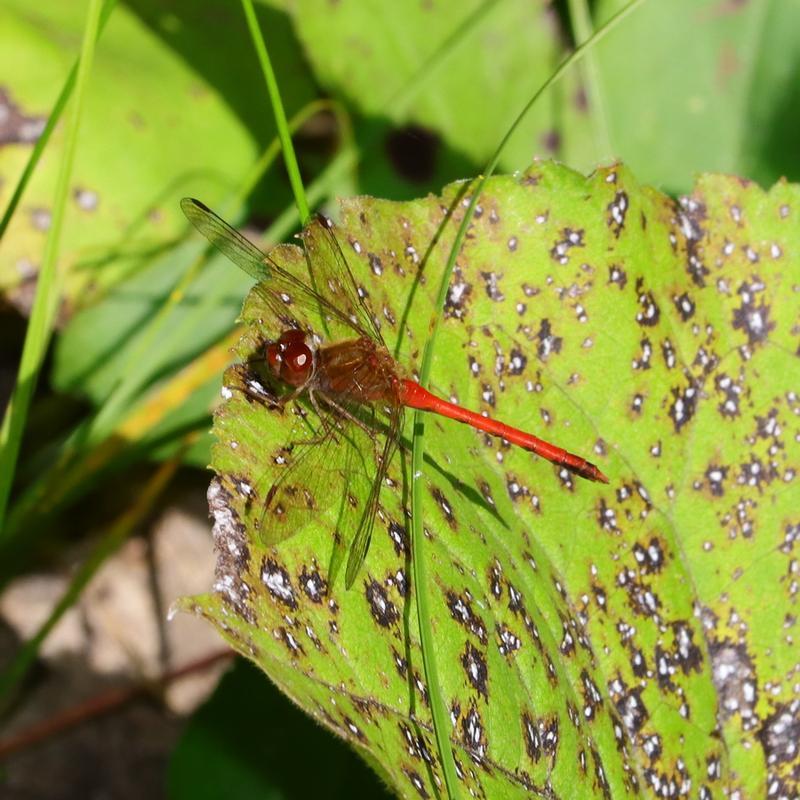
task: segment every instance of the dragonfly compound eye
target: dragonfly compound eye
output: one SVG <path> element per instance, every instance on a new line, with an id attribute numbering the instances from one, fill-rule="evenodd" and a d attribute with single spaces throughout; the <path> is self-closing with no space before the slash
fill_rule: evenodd
<path id="1" fill-rule="evenodd" d="M 290 329 L 283 332 L 276 342 L 268 344 L 266 348 L 266 360 L 271 371 L 284 382 L 292 386 L 299 387 L 306 383 L 313 370 L 313 353 L 305 341 L 305 333 L 297 329 Z"/>
<path id="2" fill-rule="evenodd" d="M 282 354 L 281 378 L 291 385 L 298 386 L 306 382 L 311 372 L 313 365 L 313 356 L 309 347 L 304 343 L 295 342 L 285 347 Z"/>

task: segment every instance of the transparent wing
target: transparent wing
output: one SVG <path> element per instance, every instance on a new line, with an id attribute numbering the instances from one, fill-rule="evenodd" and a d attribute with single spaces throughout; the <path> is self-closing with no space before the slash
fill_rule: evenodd
<path id="1" fill-rule="evenodd" d="M 380 495 L 391 459 L 398 441 L 399 430 L 402 426 L 403 409 L 399 407 L 394 409 L 389 422 L 389 429 L 384 442 L 383 450 L 377 462 L 377 467 L 370 492 L 366 499 L 364 510 L 350 546 L 345 576 L 346 589 L 350 589 L 358 576 L 368 551 L 380 500 Z"/>
<path id="2" fill-rule="evenodd" d="M 186 217 L 192 224 L 215 248 L 257 281 L 270 280 L 271 274 L 266 255 L 201 202 L 193 198 L 186 197 L 181 200 L 181 207 Z"/>
<path id="3" fill-rule="evenodd" d="M 331 220 L 318 213 L 304 229 L 301 236 L 304 246 L 309 271 L 313 278 L 314 288 L 331 303 L 345 312 L 351 321 L 373 338 L 384 344 L 379 327 L 367 299 L 366 288 L 358 286 L 335 232 L 335 228 Z"/>
<path id="4" fill-rule="evenodd" d="M 226 387 L 235 392 L 236 424 L 236 441 L 238 457 L 249 454 L 256 465 L 247 480 L 246 492 L 248 499 L 244 522 L 268 545 L 275 545 L 314 524 L 327 526 L 332 535 L 328 580 L 332 584 L 348 550 L 348 587 L 352 583 L 366 554 L 388 461 L 393 450 L 384 436 L 393 428 L 380 411 L 369 405 L 352 408 L 344 416 L 320 400 L 315 404 L 292 403 L 281 411 L 264 385 L 258 372 L 244 365 L 238 365 L 227 372 Z M 272 448 L 263 446 L 263 431 L 276 424 L 290 428 L 283 445 Z M 236 476 L 228 476 L 234 487 L 241 490 L 241 480 Z M 353 548 L 358 548 L 359 555 L 354 559 Z"/>
<path id="5" fill-rule="evenodd" d="M 266 308 L 267 316 L 261 321 L 265 332 L 273 339 L 286 327 L 295 327 L 335 338 L 372 335 L 372 329 L 362 327 L 366 317 L 354 313 L 351 302 L 355 286 L 352 276 L 349 277 L 349 291 L 345 293 L 336 275 L 342 270 L 340 265 L 332 256 L 329 263 L 314 262 L 313 281 L 320 288 L 317 292 L 309 286 L 307 277 L 299 278 L 279 265 L 273 257 L 264 253 L 197 199 L 185 198 L 180 203 L 187 218 L 202 235 L 220 252 L 259 282 L 253 291 Z M 276 254 L 287 253 L 287 249 L 280 246 L 271 251 Z M 328 252 L 320 252 L 314 258 L 328 258 Z"/>

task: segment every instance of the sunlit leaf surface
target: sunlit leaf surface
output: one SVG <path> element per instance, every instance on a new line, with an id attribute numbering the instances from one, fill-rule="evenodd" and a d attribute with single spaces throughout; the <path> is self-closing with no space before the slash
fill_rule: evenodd
<path id="1" fill-rule="evenodd" d="M 489 158 L 497 146 L 497 130 L 506 130 L 534 91 L 546 80 L 563 55 L 563 30 L 551 4 L 544 0 L 501 2 L 478 0 L 439 3 L 397 2 L 386 5 L 378 15 L 367 3 L 344 0 L 332 5 L 324 0 L 301 0 L 288 5 L 305 52 L 322 85 L 347 98 L 366 115 L 390 118 L 396 124 L 422 125 L 441 136 L 445 146 L 479 164 Z M 552 104 L 543 103 L 533 108 L 503 153 L 504 164 L 521 165 L 529 161 L 532 153 L 554 154 L 565 140 L 583 158 L 588 137 L 585 95 L 572 74 L 552 92 Z M 425 132 L 415 131 L 419 142 L 415 152 L 424 151 Z M 425 163 L 409 164 L 406 171 L 426 171 Z M 395 161 L 390 140 L 385 149 Z"/>
<path id="2" fill-rule="evenodd" d="M 606 168 L 586 178 L 554 164 L 537 164 L 524 174 L 490 180 L 451 282 L 432 381 L 439 392 L 590 456 L 612 480 L 608 487 L 581 481 L 530 455 L 447 420 L 429 419 L 425 429 L 427 496 L 423 512 L 442 693 L 451 712 L 451 739 L 465 797 L 720 796 L 797 797 L 798 655 L 794 644 L 798 582 L 800 427 L 800 200 L 796 187 L 780 183 L 767 192 L 734 177 L 701 177 L 690 197 L 674 200 L 639 184 L 623 167 Z M 255 527 L 280 449 L 291 437 L 296 413 L 271 410 L 244 388 L 254 366 L 242 363 L 225 373 L 209 497 L 219 560 L 213 593 L 183 603 L 212 620 L 232 646 L 253 660 L 309 714 L 376 760 L 402 797 L 431 797 L 441 777 L 424 682 L 409 568 L 407 453 L 393 458 L 370 553 L 352 591 L 327 580 L 335 512 L 326 510 L 294 536 L 268 549 Z M 438 197 L 402 204 L 364 198 L 345 202 L 338 236 L 392 348 L 403 330 L 398 360 L 412 373 L 425 340 L 436 287 L 455 227 L 451 222 L 426 261 L 425 255 L 458 185 Z M 260 347 L 258 295 L 251 294 L 244 308 L 248 326 L 237 355 L 248 360 Z M 283 266 L 304 274 L 300 250 L 284 247 L 274 254 Z M 334 478 L 318 491 L 338 492 Z"/>
<path id="3" fill-rule="evenodd" d="M 271 118 L 261 112 L 261 86 L 240 76 L 256 69 L 256 56 L 241 43 L 248 37 L 241 9 L 222 0 L 179 0 L 168 5 L 147 0 L 118 3 L 97 46 L 95 66 L 86 100 L 60 257 L 69 268 L 65 291 L 71 307 L 86 305 L 96 292 L 149 265 L 185 227 L 177 201 L 187 193 L 199 193 L 210 202 L 230 193 L 275 133 Z M 45 0 L 34 7 L 29 3 L 9 0 L 0 6 L 0 110 L 0 210 L 6 205 L 77 53 L 87 4 Z M 56 131 L 4 239 L 0 260 L 0 288 L 25 309 L 31 300 L 13 289 L 36 275 L 50 222 L 53 190 L 61 157 L 63 124 Z M 273 57 L 281 77 L 290 115 L 313 96 L 310 80 L 283 15 L 262 7 L 258 16 L 275 38 Z"/>

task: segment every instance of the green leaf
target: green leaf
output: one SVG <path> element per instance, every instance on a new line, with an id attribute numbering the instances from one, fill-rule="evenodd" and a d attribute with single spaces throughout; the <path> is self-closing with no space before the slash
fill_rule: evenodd
<path id="1" fill-rule="evenodd" d="M 535 89 L 543 83 L 562 57 L 558 21 L 548 2 L 497 2 L 482 0 L 454 3 L 397 2 L 388 5 L 377 15 L 371 5 L 347 0 L 332 5 L 324 0 L 303 0 L 293 5 L 293 16 L 299 37 L 321 82 L 348 97 L 366 116 L 391 119 L 394 123 L 423 125 L 441 134 L 448 148 L 445 159 L 451 161 L 466 157 L 475 165 L 485 161 L 497 145 L 498 131 L 506 130 Z M 565 135 L 579 139 L 585 132 L 571 133 L 544 103 L 533 109 L 504 152 L 502 163 L 510 167 L 528 163 L 533 152 L 552 153 L 555 139 Z M 560 102 L 568 103 L 577 88 L 569 82 L 555 91 Z M 426 137 L 418 131 L 413 134 L 415 150 Z M 430 68 L 419 72 L 430 59 L 437 59 Z M 386 147 L 391 156 L 392 140 L 387 138 Z"/>
<path id="2" fill-rule="evenodd" d="M 555 156 L 583 170 L 613 158 L 623 159 L 644 180 L 677 192 L 688 190 L 697 172 L 713 170 L 747 175 L 768 185 L 782 176 L 800 177 L 800 151 L 793 144 L 800 121 L 797 73 L 800 48 L 800 5 L 766 0 L 720 4 L 719 0 L 677 0 L 645 3 L 604 42 L 593 48 L 582 66 L 565 77 L 531 113 L 504 153 L 500 165 L 507 170 L 522 168 L 534 155 Z M 403 125 L 420 124 L 442 136 L 438 146 L 426 145 L 426 135 L 413 129 L 410 140 L 426 154 L 416 162 L 391 157 L 396 172 L 420 171 L 434 175 L 437 167 L 458 169 L 460 156 L 481 167 L 497 145 L 498 131 L 506 130 L 513 116 L 567 53 L 571 35 L 577 37 L 576 20 L 557 16 L 551 3 L 519 0 L 423 3 L 399 0 L 377 15 L 369 3 L 341 0 L 334 5 L 321 0 L 301 0 L 291 5 L 296 28 L 320 83 L 347 98 L 361 113 Z M 629 0 L 602 0 L 592 5 L 595 30 Z M 370 189 L 386 169 L 385 161 L 364 174 Z M 446 55 L 431 69 L 418 71 L 446 43 Z M 392 102 L 408 81 L 414 83 L 407 102 Z M 393 138 L 386 135 L 383 149 L 391 155 Z M 610 134 L 606 143 L 600 118 L 604 118 Z"/>
<path id="3" fill-rule="evenodd" d="M 213 203 L 237 185 L 275 131 L 261 87 L 243 78 L 257 70 L 257 59 L 247 42 L 247 29 L 239 7 L 219 0 L 183 1 L 165 9 L 161 3 L 137 0 L 116 7 L 97 49 L 74 172 L 70 218 L 63 237 L 62 262 L 69 267 L 67 292 L 72 306 L 86 304 L 96 290 L 106 288 L 139 269 L 186 228 L 178 203 L 185 194 L 198 194 Z M 9 76 L 2 87 L 22 117 L 32 123 L 46 115 L 75 53 L 84 10 L 81 4 L 48 1 L 34 6 L 24 2 L 5 3 L 0 11 L 0 73 Z M 48 223 L 62 136 L 57 130 L 6 233 L 0 258 L 0 290 L 10 289 L 37 271 Z M 315 95 L 285 14 L 262 8 L 259 17 L 277 40 L 273 55 L 292 114 Z M 28 158 L 30 144 L 24 141 L 0 147 L 0 204 Z M 284 207 L 281 177 L 271 179 L 272 213 Z"/>
<path id="4" fill-rule="evenodd" d="M 781 182 L 768 192 L 735 178 L 707 175 L 679 202 L 641 184 L 619 165 L 586 177 L 547 163 L 489 181 L 457 264 L 441 327 L 433 379 L 439 393 L 591 457 L 612 480 L 609 486 L 590 484 L 523 452 L 444 418 L 426 422 L 428 500 L 424 522 L 441 687 L 454 723 L 450 734 L 465 796 L 520 797 L 532 793 L 573 797 L 663 795 L 663 786 L 685 787 L 692 796 L 738 789 L 743 796 L 762 796 L 775 784 L 786 797 L 796 793 L 794 734 L 800 720 L 793 694 L 793 556 L 800 529 L 796 485 L 800 468 L 800 398 L 797 386 L 800 319 L 798 189 Z M 337 513 L 325 510 L 292 538 L 267 549 L 258 530 L 276 458 L 290 438 L 291 411 L 280 412 L 239 389 L 253 367 L 239 366 L 226 372 L 223 405 L 215 418 L 214 481 L 209 491 L 218 558 L 214 593 L 182 604 L 210 619 L 237 650 L 254 661 L 314 718 L 380 763 L 397 794 L 432 797 L 441 778 L 422 675 L 406 528 L 407 452 L 392 460 L 369 555 L 352 592 L 326 579 Z M 345 201 L 338 236 L 401 364 L 413 373 L 432 313 L 432 297 L 460 212 L 423 259 L 459 187 L 453 184 L 440 196 L 403 204 L 365 198 Z M 238 356 L 252 356 L 260 340 L 258 319 L 252 313 Z M 302 276 L 302 255 L 284 246 L 272 256 Z M 336 493 L 334 455 L 330 456 L 327 491 Z"/>
<path id="5" fill-rule="evenodd" d="M 670 3 L 649 2 L 627 21 L 612 39 L 599 45 L 595 55 L 615 151 L 644 180 L 678 191 L 689 186 L 697 171 L 715 171 L 739 173 L 767 185 L 784 176 L 800 177 L 800 152 L 789 143 L 800 122 L 798 55 L 800 51 L 800 4 L 760 0 L 744 3 L 721 4 L 715 0 L 674 0 Z M 597 20 L 605 20 L 624 5 L 624 0 L 602 0 L 597 5 Z"/>
<path id="6" fill-rule="evenodd" d="M 157 339 L 159 347 L 147 346 L 148 326 L 166 304 L 182 271 L 197 248 L 193 246 L 171 250 L 116 286 L 115 291 L 98 303 L 82 310 L 71 318 L 56 344 L 52 381 L 57 391 L 83 395 L 99 406 L 106 399 L 116 384 L 133 369 L 142 371 L 144 384 L 189 361 L 229 331 L 241 305 L 240 296 L 250 282 L 224 258 L 212 258 L 184 291 L 165 319 Z"/>

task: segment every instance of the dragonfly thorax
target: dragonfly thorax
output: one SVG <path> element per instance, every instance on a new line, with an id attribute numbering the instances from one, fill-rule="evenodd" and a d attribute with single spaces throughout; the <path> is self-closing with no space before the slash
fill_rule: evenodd
<path id="1" fill-rule="evenodd" d="M 266 361 L 273 374 L 285 383 L 294 387 L 300 387 L 306 384 L 312 376 L 314 369 L 314 357 L 313 352 L 306 342 L 306 337 L 303 331 L 296 329 L 290 329 L 282 333 L 277 341 L 266 345 Z"/>

